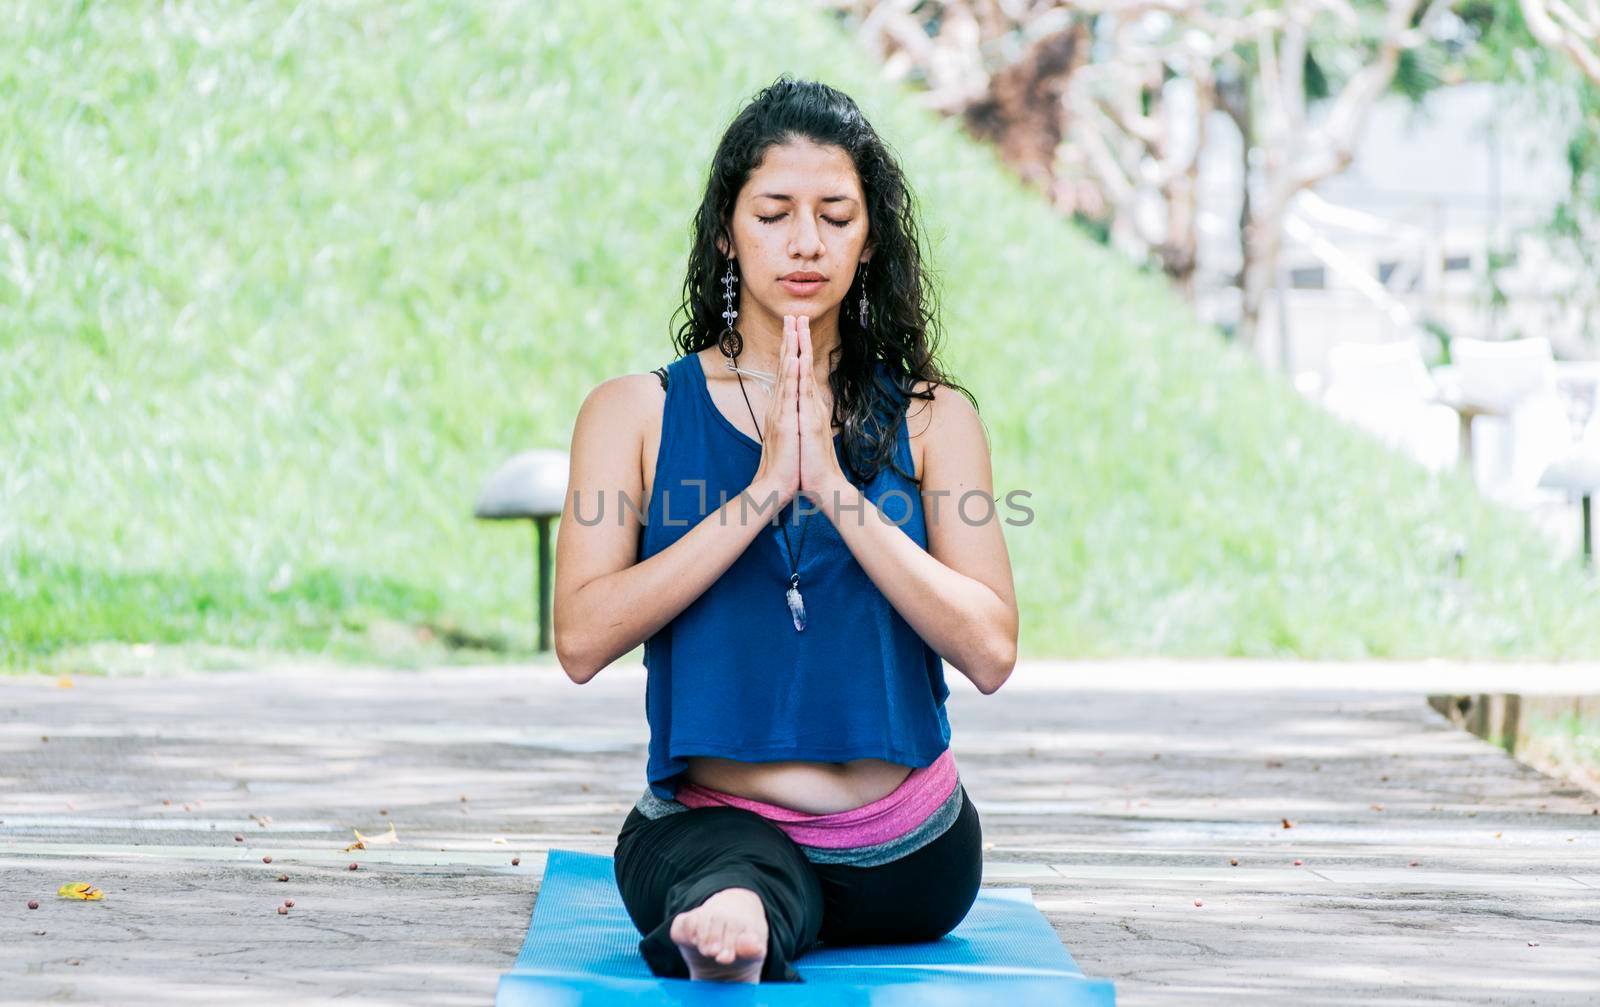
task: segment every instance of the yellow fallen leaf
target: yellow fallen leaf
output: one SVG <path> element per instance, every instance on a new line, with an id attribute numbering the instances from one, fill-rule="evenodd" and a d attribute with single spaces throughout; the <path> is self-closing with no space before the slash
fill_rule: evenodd
<path id="1" fill-rule="evenodd" d="M 508 841 L 506 837 L 495 837 L 491 840 L 493 844 L 502 845 L 508 845 Z"/>
<path id="2" fill-rule="evenodd" d="M 74 680 L 69 676 L 62 676 L 57 679 L 56 683 L 59 688 L 73 688 L 75 684 Z"/>
<path id="3" fill-rule="evenodd" d="M 398 843 L 398 838 L 394 823 L 389 822 L 390 830 L 388 834 L 375 837 L 368 837 L 353 829 L 357 841 L 344 848 L 345 853 L 356 849 L 365 849 L 372 845 L 394 845 Z"/>
<path id="4" fill-rule="evenodd" d="M 101 891 L 88 883 L 82 882 L 71 882 L 62 885 L 58 890 L 58 896 L 71 899 L 84 900 L 100 900 L 104 897 Z"/>

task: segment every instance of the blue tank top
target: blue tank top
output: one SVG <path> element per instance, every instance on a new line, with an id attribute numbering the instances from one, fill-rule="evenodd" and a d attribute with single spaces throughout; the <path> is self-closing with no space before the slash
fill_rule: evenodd
<path id="1" fill-rule="evenodd" d="M 647 774 L 650 790 L 661 799 L 673 799 L 690 754 L 752 762 L 795 760 L 838 762 L 870 757 L 913 767 L 929 766 L 950 744 L 942 659 L 898 613 L 866 574 L 827 517 L 809 505 L 797 516 L 798 495 L 775 520 L 770 514 L 749 546 L 710 587 L 645 642 L 646 712 L 650 733 Z M 760 462 L 761 444 L 733 424 L 714 404 L 698 357 L 692 353 L 669 364 L 660 446 L 638 552 L 640 562 L 669 547 L 711 513 L 749 487 Z M 845 462 L 842 437 L 833 442 L 842 469 L 867 499 L 923 549 L 928 547 L 919 487 L 887 465 L 870 482 L 857 482 Z M 799 550 L 798 569 L 807 618 L 805 630 L 795 630 L 785 599 L 790 573 L 789 550 Z M 914 472 L 903 402 L 898 409 L 895 456 L 905 472 Z M 788 527 L 788 547 L 777 521 Z"/>

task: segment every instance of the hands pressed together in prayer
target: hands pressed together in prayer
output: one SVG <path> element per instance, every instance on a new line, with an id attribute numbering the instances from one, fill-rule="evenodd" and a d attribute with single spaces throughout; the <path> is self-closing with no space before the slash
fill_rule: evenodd
<path id="1" fill-rule="evenodd" d="M 805 495 L 814 505 L 820 505 L 830 491 L 848 483 L 836 455 L 829 408 L 825 406 L 815 378 L 808 316 L 785 315 L 779 365 L 766 419 L 762 426 L 763 452 L 756 479 L 777 490 L 781 502 L 786 503 L 797 494 Z"/>

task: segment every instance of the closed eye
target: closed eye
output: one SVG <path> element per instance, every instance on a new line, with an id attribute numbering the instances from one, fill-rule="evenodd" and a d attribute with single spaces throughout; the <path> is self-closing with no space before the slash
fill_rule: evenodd
<path id="1" fill-rule="evenodd" d="M 849 220 L 835 220 L 825 216 L 821 218 L 837 227 L 846 227 L 853 221 Z M 780 213 L 772 216 L 758 216 L 757 219 L 763 223 L 770 223 L 782 218 L 785 214 Z"/>

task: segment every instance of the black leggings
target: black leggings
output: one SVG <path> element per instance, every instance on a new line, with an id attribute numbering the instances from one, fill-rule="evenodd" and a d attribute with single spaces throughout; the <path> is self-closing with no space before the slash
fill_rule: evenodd
<path id="1" fill-rule="evenodd" d="M 803 982 L 792 962 L 818 941 L 833 945 L 921 942 L 939 939 L 962 922 L 977 897 L 982 871 L 981 827 L 978 813 L 962 789 L 962 810 L 948 829 L 933 841 L 898 859 L 872 867 L 811 863 L 797 844 L 775 824 L 752 811 L 729 806 L 700 807 L 651 819 L 632 808 L 619 831 L 614 857 L 615 876 L 630 919 L 643 937 L 638 946 L 653 975 L 688 979 L 688 968 L 669 933 L 673 919 L 726 887 L 756 890 L 764 904 L 769 934 L 761 981 Z"/>

